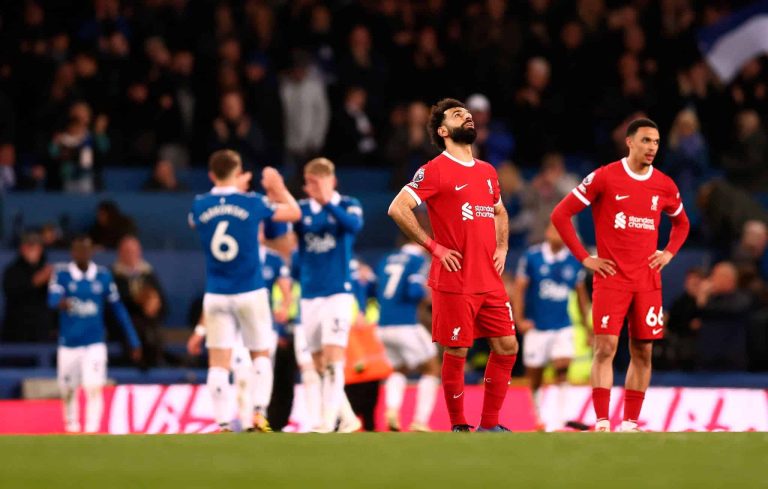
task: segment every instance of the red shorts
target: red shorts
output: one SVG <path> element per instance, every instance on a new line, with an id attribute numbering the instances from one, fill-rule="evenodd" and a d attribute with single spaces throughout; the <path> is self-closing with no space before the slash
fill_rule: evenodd
<path id="1" fill-rule="evenodd" d="M 460 294 L 444 292 L 433 290 L 432 298 L 433 306 L 432 337 L 434 342 L 446 347 L 471 347 L 476 338 L 510 336 L 515 334 L 515 329 L 510 302 L 505 290 L 501 288 L 500 290 L 479 294 Z"/>
<path id="2" fill-rule="evenodd" d="M 612 289 L 596 289 L 593 293 L 593 329 L 595 334 L 619 335 L 626 316 L 628 319 L 630 336 L 635 339 L 642 340 L 654 340 L 663 338 L 664 332 L 664 324 L 661 289 L 641 292 L 636 292 Z"/>

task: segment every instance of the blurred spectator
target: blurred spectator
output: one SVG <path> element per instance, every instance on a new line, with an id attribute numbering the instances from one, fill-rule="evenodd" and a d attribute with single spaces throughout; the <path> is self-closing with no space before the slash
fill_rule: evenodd
<path id="1" fill-rule="evenodd" d="M 89 234 L 95 246 L 111 249 L 115 249 L 123 237 L 130 235 L 137 235 L 137 229 L 133 219 L 122 213 L 116 203 L 112 201 L 103 201 L 98 204 L 95 223 L 90 229 Z"/>
<path id="2" fill-rule="evenodd" d="M 144 183 L 142 190 L 147 191 L 174 192 L 181 192 L 189 190 L 183 183 L 178 182 L 175 169 L 173 163 L 164 159 L 160 159 L 155 165 L 152 176 Z"/>
<path id="3" fill-rule="evenodd" d="M 15 147 L 9 143 L 0 143 L 0 193 L 13 189 L 17 183 L 15 168 Z"/>
<path id="4" fill-rule="evenodd" d="M 674 300 L 669 311 L 669 315 L 666 321 L 667 327 L 667 333 L 665 337 L 663 350 L 664 364 L 668 369 L 692 370 L 695 366 L 696 335 L 701 326 L 701 321 L 698 316 L 697 298 L 706 275 L 704 271 L 697 268 L 687 270 L 684 281 L 684 292 Z"/>
<path id="5" fill-rule="evenodd" d="M 669 134 L 663 168 L 666 173 L 675 180 L 678 187 L 685 196 L 690 196 L 709 169 L 709 150 L 700 129 L 699 121 L 696 112 L 687 107 L 678 113 Z"/>
<path id="6" fill-rule="evenodd" d="M 403 115 L 402 122 L 393 122 L 394 129 L 386 145 L 385 153 L 388 166 L 393 169 L 393 179 L 391 183 L 393 187 L 399 189 L 416 171 L 422 165 L 439 154 L 438 149 L 431 143 L 427 127 L 429 116 L 429 109 L 424 102 L 415 101 L 408 104 L 407 109 L 397 108 L 393 112 L 393 117 L 399 117 L 398 111 Z"/>
<path id="7" fill-rule="evenodd" d="M 292 165 L 303 165 L 306 160 L 318 154 L 324 146 L 330 120 L 330 111 L 328 98 L 322 80 L 310 71 L 310 62 L 308 56 L 301 52 L 294 52 L 292 66 L 280 79 L 279 91 L 283 109 L 283 118 L 285 126 L 285 146 Z"/>
<path id="8" fill-rule="evenodd" d="M 154 367 L 163 363 L 163 345 L 162 322 L 165 312 L 165 303 L 159 281 L 151 265 L 143 259 L 142 247 L 138 239 L 129 234 L 120 241 L 117 251 L 117 258 L 112 267 L 112 272 L 122 300 L 127 308 L 140 339 L 143 347 L 142 366 L 147 367 Z"/>
<path id="9" fill-rule="evenodd" d="M 717 255 L 722 258 L 730 255 L 735 238 L 741 235 L 744 224 L 750 220 L 759 220 L 763 222 L 768 222 L 768 211 L 757 201 L 745 191 L 721 180 L 715 180 L 702 185 L 699 189 L 697 200 L 698 206 L 702 213 L 705 234 L 709 239 L 709 244 L 715 247 Z"/>
<path id="10" fill-rule="evenodd" d="M 563 156 L 558 153 L 547 153 L 542 160 L 540 172 L 533 178 L 527 190 L 523 200 L 523 218 L 529 227 L 528 240 L 529 245 L 543 242 L 545 235 L 545 231 L 549 224 L 551 212 L 560 201 L 580 183 L 575 175 L 567 173 Z"/>
<path id="11" fill-rule="evenodd" d="M 737 266 L 743 266 L 751 269 L 759 275 L 763 281 L 768 281 L 768 226 L 765 221 L 754 220 L 750 220 L 744 223 L 740 239 L 734 249 L 732 255 L 732 259 Z"/>
<path id="12" fill-rule="evenodd" d="M 492 119 L 490 100 L 483 94 L 474 94 L 466 99 L 467 108 L 471 112 L 477 133 L 477 137 L 473 146 L 473 156 L 488 162 L 497 167 L 503 162 L 510 159 L 515 147 L 515 141 L 513 136 L 502 121 Z"/>
<path id="13" fill-rule="evenodd" d="M 49 147 L 49 154 L 52 161 L 47 172 L 48 188 L 76 193 L 93 193 L 96 189 L 96 171 L 97 159 L 109 150 L 110 142 L 106 132 L 108 121 L 105 115 L 101 115 L 97 118 L 92 133 L 90 128 L 92 116 L 91 107 L 85 102 L 81 101 L 73 104 L 69 111 L 69 119 L 63 131 L 54 135 Z"/>
<path id="14" fill-rule="evenodd" d="M 736 134 L 730 150 L 724 155 L 722 165 L 729 180 L 735 184 L 749 190 L 757 190 L 764 191 L 768 189 L 768 137 L 761 125 L 760 115 L 754 110 L 745 110 L 738 113 L 736 120 Z"/>
<path id="15" fill-rule="evenodd" d="M 707 370 L 745 370 L 747 366 L 747 328 L 751 317 L 752 299 L 749 294 L 738 288 L 738 273 L 735 266 L 729 262 L 720 262 L 715 266 L 707 279 L 701 284 L 696 301 L 699 308 L 701 323 L 697 339 L 697 363 L 699 368 Z"/>
<path id="16" fill-rule="evenodd" d="M 52 341 L 56 338 L 55 317 L 47 305 L 47 285 L 53 270 L 52 265 L 47 264 L 41 237 L 35 233 L 26 233 L 22 235 L 17 258 L 7 266 L 3 273 L 3 285 L 5 304 L 5 316 L 2 332 L 2 342 L 41 342 Z"/>
<path id="17" fill-rule="evenodd" d="M 378 148 L 372 122 L 366 110 L 367 94 L 365 90 L 359 87 L 349 87 L 346 92 L 343 104 L 333 115 L 328 144 L 328 151 L 337 162 L 342 165 L 350 165 L 369 166 L 375 163 L 374 155 Z"/>
<path id="18" fill-rule="evenodd" d="M 354 86 L 363 88 L 368 95 L 371 108 L 375 118 L 384 104 L 385 92 L 388 80 L 388 71 L 385 61 L 378 56 L 373 48 L 373 42 L 370 30 L 366 26 L 358 24 L 353 27 L 349 33 L 347 51 L 341 57 L 339 65 L 339 80 L 345 87 Z"/>
<path id="19" fill-rule="evenodd" d="M 535 57 L 528 61 L 525 74 L 525 85 L 517 91 L 515 98 L 515 116 L 518 147 L 517 156 L 518 162 L 531 167 L 543 156 L 545 152 L 554 150 L 556 145 L 555 136 L 560 133 L 559 116 L 563 107 L 556 93 L 554 93 L 550 84 L 551 68 L 549 62 L 542 57 Z"/>
<path id="20" fill-rule="evenodd" d="M 262 163 L 266 144 L 262 130 L 258 125 L 245 111 L 243 97 L 239 92 L 231 91 L 222 95 L 220 102 L 220 115 L 213 121 L 213 125 L 210 150 L 214 151 L 221 149 L 231 149 L 237 151 L 242 157 L 244 163 L 251 166 Z"/>
<path id="21" fill-rule="evenodd" d="M 501 199 L 507 211 L 510 220 L 509 227 L 509 246 L 512 250 L 526 245 L 526 239 L 530 226 L 530 219 L 523 212 L 523 201 L 525 194 L 525 182 L 518 168 L 510 162 L 506 161 L 501 163 L 497 170 L 499 180 Z"/>

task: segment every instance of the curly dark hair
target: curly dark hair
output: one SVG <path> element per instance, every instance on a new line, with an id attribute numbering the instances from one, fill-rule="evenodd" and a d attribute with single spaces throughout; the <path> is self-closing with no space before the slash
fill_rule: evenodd
<path id="1" fill-rule="evenodd" d="M 631 137 L 635 135 L 638 129 L 645 127 L 649 127 L 658 130 L 657 124 L 651 120 L 646 118 L 640 118 L 634 120 L 628 125 L 626 133 L 626 137 Z"/>
<path id="2" fill-rule="evenodd" d="M 430 137 L 433 143 L 442 150 L 446 148 L 444 140 L 437 132 L 438 128 L 442 125 L 445 117 L 445 111 L 457 107 L 466 108 L 465 104 L 456 99 L 450 98 L 444 98 L 432 106 L 428 126 Z"/>

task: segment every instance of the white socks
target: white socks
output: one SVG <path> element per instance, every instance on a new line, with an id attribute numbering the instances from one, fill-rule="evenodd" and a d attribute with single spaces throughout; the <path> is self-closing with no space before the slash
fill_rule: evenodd
<path id="1" fill-rule="evenodd" d="M 343 362 L 334 362 L 328 365 L 322 377 L 322 421 L 325 428 L 332 429 L 335 427 L 345 395 L 344 388 L 345 383 L 344 368 Z"/>
<path id="2" fill-rule="evenodd" d="M 207 386 L 211 396 L 215 421 L 220 425 L 228 425 L 230 420 L 229 405 L 230 407 L 231 386 L 229 380 L 229 370 L 221 367 L 209 367 L 207 381 Z"/>
<path id="3" fill-rule="evenodd" d="M 315 369 L 312 367 L 306 369 L 301 372 L 301 377 L 305 395 L 305 402 L 308 418 L 308 423 L 310 427 L 317 427 L 322 423 L 321 406 L 321 377 Z"/>
<path id="4" fill-rule="evenodd" d="M 402 405 L 405 390 L 407 383 L 407 379 L 405 375 L 399 372 L 393 372 L 388 378 L 385 383 L 385 403 L 387 411 L 399 411 Z"/>
<path id="5" fill-rule="evenodd" d="M 62 396 L 65 431 L 70 432 L 80 432 L 79 413 L 79 403 L 76 389 L 70 389 L 62 388 L 61 390 Z"/>
<path id="6" fill-rule="evenodd" d="M 85 433 L 94 433 L 98 432 L 100 427 L 104 408 L 104 402 L 102 392 L 102 387 L 85 387 L 86 400 Z"/>
<path id="7" fill-rule="evenodd" d="M 253 382 L 250 366 L 246 365 L 245 367 L 240 367 L 234 370 L 234 379 L 237 402 L 238 416 L 242 429 L 250 429 L 253 425 L 253 404 L 252 400 Z"/>
<path id="8" fill-rule="evenodd" d="M 252 384 L 253 382 L 252 399 L 255 411 L 265 416 L 269 405 L 272 393 L 274 377 L 273 376 L 273 368 L 272 363 L 269 357 L 260 356 L 253 359 L 252 372 Z"/>
<path id="9" fill-rule="evenodd" d="M 427 426 L 431 417 L 435 405 L 435 401 L 440 381 L 438 377 L 430 375 L 422 375 L 417 386 L 417 393 L 416 406 L 414 414 L 413 422 Z"/>

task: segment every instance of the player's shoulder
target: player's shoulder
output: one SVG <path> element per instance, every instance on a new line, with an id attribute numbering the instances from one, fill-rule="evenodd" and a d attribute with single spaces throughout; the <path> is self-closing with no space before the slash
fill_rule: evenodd
<path id="1" fill-rule="evenodd" d="M 298 200 L 298 205 L 303 208 L 305 207 L 309 207 L 310 203 L 310 199 L 308 198 L 303 198 Z"/>
<path id="2" fill-rule="evenodd" d="M 528 258 L 534 258 L 539 257 L 543 255 L 543 244 L 539 243 L 528 247 L 523 255 Z"/>
<path id="3" fill-rule="evenodd" d="M 60 263 L 55 263 L 53 266 L 53 273 L 60 276 L 69 276 L 69 263 L 63 262 L 58 262 Z"/>
<path id="4" fill-rule="evenodd" d="M 360 206 L 360 202 L 358 198 L 351 196 L 343 194 L 341 195 L 340 196 L 340 204 L 345 207 Z"/>
<path id="5" fill-rule="evenodd" d="M 496 174 L 496 169 L 491 163 L 475 158 L 475 164 L 476 164 L 478 168 L 482 169 L 484 171 Z"/>
<path id="6" fill-rule="evenodd" d="M 667 185 L 673 186 L 675 185 L 674 181 L 671 177 L 655 166 L 653 168 L 653 177 L 662 184 Z"/>
<path id="7" fill-rule="evenodd" d="M 97 265 L 96 268 L 96 276 L 99 278 L 107 279 L 111 279 L 113 274 L 111 270 L 107 267 L 101 265 Z"/>

